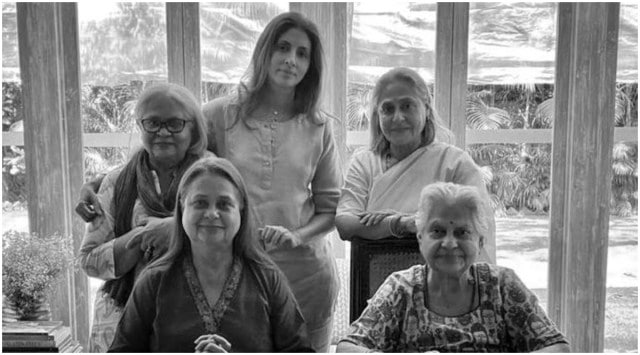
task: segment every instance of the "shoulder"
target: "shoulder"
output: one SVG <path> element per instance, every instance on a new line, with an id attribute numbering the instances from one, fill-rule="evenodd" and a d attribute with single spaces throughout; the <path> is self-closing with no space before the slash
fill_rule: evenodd
<path id="1" fill-rule="evenodd" d="M 388 287 L 392 287 L 392 291 L 395 293 L 412 293 L 415 288 L 424 284 L 425 270 L 424 265 L 415 265 L 410 268 L 392 273 L 386 280 L 383 285 Z"/>
<path id="2" fill-rule="evenodd" d="M 233 95 L 225 95 L 227 96 L 222 96 L 212 100 L 203 105 L 202 108 L 204 114 L 206 118 L 210 118 L 219 114 L 223 113 L 226 108 L 232 103 L 233 103 L 235 99 Z"/>
<path id="3" fill-rule="evenodd" d="M 367 147 L 365 149 L 364 147 L 355 151 L 351 159 L 351 165 L 356 164 L 369 166 L 379 158 L 377 154 L 372 151 Z"/>
<path id="4" fill-rule="evenodd" d="M 138 287 L 149 289 L 154 289 L 158 288 L 165 278 L 174 270 L 175 262 L 170 264 L 156 265 L 152 265 L 144 269 L 143 271 L 136 280 L 135 284 L 137 288 Z"/>
<path id="5" fill-rule="evenodd" d="M 110 188 L 114 187 L 118 178 L 120 174 L 123 170 L 125 166 L 126 165 L 122 165 L 113 169 L 106 174 L 101 184 L 100 189 L 102 191 L 108 188 Z"/>
<path id="6" fill-rule="evenodd" d="M 507 267 L 500 266 L 483 262 L 478 262 L 472 265 L 472 266 L 477 272 L 481 283 L 491 287 L 503 288 L 509 285 L 513 285 L 515 284 L 524 286 L 516 274 L 515 271 Z"/>

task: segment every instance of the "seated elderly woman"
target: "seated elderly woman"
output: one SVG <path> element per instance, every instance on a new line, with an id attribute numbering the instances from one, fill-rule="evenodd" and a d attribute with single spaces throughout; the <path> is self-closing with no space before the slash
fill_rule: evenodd
<path id="1" fill-rule="evenodd" d="M 483 206 L 484 202 L 476 188 L 449 183 L 434 183 L 425 187 L 421 193 L 417 217 L 418 242 L 426 263 L 391 274 L 377 291 L 360 317 L 352 324 L 348 335 L 341 340 L 337 347 L 337 352 L 359 352 L 370 351 L 393 352 L 568 352 L 569 347 L 566 339 L 547 316 L 534 295 L 510 269 L 476 261 L 488 230 L 486 210 Z"/>
<path id="2" fill-rule="evenodd" d="M 139 278 L 126 305 L 110 351 L 119 352 L 291 352 L 312 351 L 307 336 L 306 325 L 285 277 L 259 245 L 245 186 L 238 170 L 227 160 L 220 158 L 205 158 L 194 163 L 185 173 L 178 188 L 174 218 L 176 231 L 172 235 L 167 253 L 148 267 Z"/>
<path id="3" fill-rule="evenodd" d="M 482 172 L 465 151 L 447 143 L 452 133 L 444 127 L 433 105 L 433 99 L 430 89 L 418 73 L 410 69 L 399 67 L 391 70 L 380 77 L 373 92 L 370 128 L 371 135 L 370 149 L 355 154 L 348 170 L 336 213 L 336 226 L 342 239 L 349 240 L 355 236 L 366 239 L 379 239 L 391 236 L 401 237 L 416 234 L 415 215 L 420 191 L 425 185 L 436 182 L 451 182 L 479 187 L 483 199 L 488 199 Z M 491 212 L 488 220 L 491 231 L 486 237 L 482 260 L 495 261 L 495 223 Z M 486 203 L 486 209 L 491 210 L 490 205 Z"/>

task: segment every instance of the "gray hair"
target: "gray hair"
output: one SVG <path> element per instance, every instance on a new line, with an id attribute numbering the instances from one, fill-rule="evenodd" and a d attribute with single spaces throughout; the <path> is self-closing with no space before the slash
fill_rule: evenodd
<path id="1" fill-rule="evenodd" d="M 489 225 L 490 217 L 487 212 L 486 203 L 477 188 L 473 186 L 461 185 L 448 182 L 438 182 L 427 185 L 422 190 L 418 207 L 416 222 L 418 233 L 422 233 L 426 227 L 426 223 L 432 213 L 441 206 L 455 206 L 459 208 L 467 208 L 471 213 L 471 226 L 480 237 L 480 246 L 489 235 L 490 231 Z"/>
<path id="2" fill-rule="evenodd" d="M 152 100 L 158 97 L 169 99 L 180 106 L 186 115 L 193 120 L 194 126 L 189 153 L 202 156 L 208 145 L 206 123 L 199 102 L 193 94 L 186 88 L 177 84 L 171 83 L 157 83 L 145 89 L 137 101 L 134 113 L 138 124 Z"/>

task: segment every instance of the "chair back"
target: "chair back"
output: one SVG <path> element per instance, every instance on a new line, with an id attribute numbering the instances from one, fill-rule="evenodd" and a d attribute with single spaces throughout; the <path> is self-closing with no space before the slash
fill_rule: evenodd
<path id="1" fill-rule="evenodd" d="M 378 288 L 391 273 L 406 269 L 417 264 L 424 264 L 424 259 L 420 253 L 416 236 L 399 239 L 395 237 L 391 237 L 378 240 L 369 240 L 355 237 L 351 240 L 350 279 L 351 283 L 350 300 L 350 322 L 355 321 L 366 307 L 367 301 L 374 295 Z"/>

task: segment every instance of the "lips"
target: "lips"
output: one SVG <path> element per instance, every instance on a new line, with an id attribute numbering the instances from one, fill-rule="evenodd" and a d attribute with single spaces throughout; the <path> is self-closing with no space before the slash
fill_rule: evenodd
<path id="1" fill-rule="evenodd" d="M 288 70 L 281 69 L 280 71 L 285 74 L 288 75 L 292 76 L 296 76 L 296 73 Z"/>

